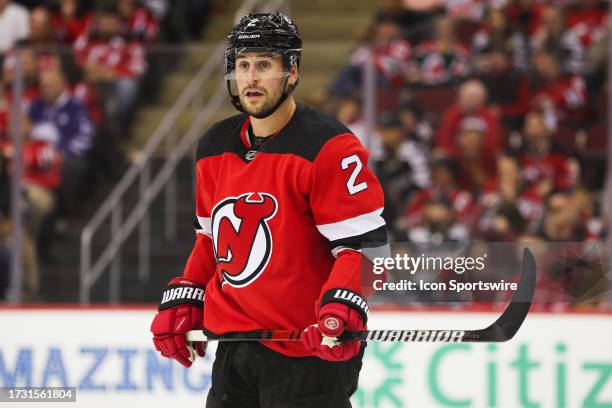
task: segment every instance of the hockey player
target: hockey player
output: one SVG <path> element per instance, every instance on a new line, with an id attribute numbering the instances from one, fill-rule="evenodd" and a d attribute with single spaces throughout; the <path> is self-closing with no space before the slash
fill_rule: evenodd
<path id="1" fill-rule="evenodd" d="M 364 330 L 367 322 L 367 303 L 361 299 L 360 250 L 363 244 L 386 241 L 385 223 L 382 217 L 383 195 L 379 182 L 367 167 L 367 152 L 346 127 L 323 114 L 295 102 L 292 94 L 298 82 L 302 42 L 296 26 L 285 14 L 275 13 L 246 15 L 230 32 L 225 58 L 227 83 L 232 103 L 241 113 L 212 126 L 202 138 L 197 151 L 196 242 L 182 276 L 171 280 L 151 327 L 155 347 L 166 357 L 174 358 L 186 367 L 191 365 L 185 332 L 199 328 L 216 334 L 256 330 L 304 328 L 302 342 L 219 342 L 206 407 L 292 407 L 351 407 L 349 397 L 356 390 L 363 352 L 360 341 L 346 341 L 333 346 L 325 339 L 337 337 L 344 330 Z M 194 346 L 200 356 L 204 355 L 206 345 L 201 343 Z"/>

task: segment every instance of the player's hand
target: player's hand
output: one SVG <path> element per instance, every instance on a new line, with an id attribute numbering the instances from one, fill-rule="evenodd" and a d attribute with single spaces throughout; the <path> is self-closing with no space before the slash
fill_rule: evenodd
<path id="1" fill-rule="evenodd" d="M 305 329 L 301 338 L 304 346 L 316 356 L 322 359 L 330 361 L 345 361 L 350 359 L 359 353 L 361 345 L 360 341 L 354 340 L 340 342 L 336 339 L 343 333 L 345 329 L 349 331 L 359 331 L 365 329 L 365 325 L 361 316 L 357 310 L 345 304 L 336 302 L 330 302 L 321 307 L 319 314 L 319 319 L 318 324 L 310 326 Z"/>
<path id="2" fill-rule="evenodd" d="M 200 284 L 190 279 L 181 277 L 172 279 L 168 284 L 168 288 L 164 292 L 158 314 L 154 317 L 151 327 L 155 347 L 164 357 L 173 358 L 186 367 L 190 367 L 196 356 L 204 357 L 208 342 L 187 342 L 185 337 L 188 330 L 202 329 L 204 289 Z"/>

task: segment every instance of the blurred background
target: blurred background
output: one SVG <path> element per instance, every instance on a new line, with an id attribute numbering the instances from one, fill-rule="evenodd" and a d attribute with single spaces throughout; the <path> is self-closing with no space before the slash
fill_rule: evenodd
<path id="1" fill-rule="evenodd" d="M 164 284 L 181 272 L 194 242 L 194 149 L 199 138 L 213 122 L 234 114 L 222 75 L 226 34 L 242 15 L 252 11 L 284 11 L 296 21 L 304 42 L 297 101 L 325 111 L 348 126 L 370 151 L 370 163 L 383 185 L 386 203 L 384 215 L 392 242 L 462 245 L 475 241 L 535 245 L 539 268 L 539 289 L 549 289 L 546 296 L 537 296 L 533 311 L 543 311 L 522 329 L 522 342 L 506 347 L 370 345 L 366 358 L 369 379 L 356 395 L 356 406 L 486 406 L 538 406 L 524 386 L 537 382 L 541 406 L 601 406 L 612 401 L 612 386 L 595 388 L 595 372 L 612 371 L 606 336 L 612 334 L 610 285 L 612 188 L 609 73 L 612 69 L 608 2 L 596 0 L 181 0 L 0 0 L 0 304 L 0 385 L 68 385 L 78 387 L 90 407 L 101 401 L 150 401 L 200 401 L 209 384 L 210 356 L 191 375 L 153 353 L 147 327 Z M 426 311 L 417 298 L 410 301 L 413 313 L 379 314 L 380 327 L 434 324 L 436 328 L 481 317 L 493 321 L 491 309 L 467 300 L 439 312 Z M 456 351 L 471 353 L 445 368 L 444 378 L 436 376 L 443 356 Z M 105 362 L 103 380 L 93 381 L 89 361 Z M 517 389 L 498 393 L 498 365 L 506 386 Z M 540 368 L 530 382 L 525 378 L 532 364 Z M 428 383 L 409 382 L 428 371 Z M 530 362 L 529 347 L 534 348 L 540 360 Z M 467 378 L 457 367 L 473 370 Z M 516 380 L 508 379 L 512 370 L 520 373 Z M 505 266 L 501 250 L 496 265 Z M 574 389 L 565 381 L 569 371 Z"/>

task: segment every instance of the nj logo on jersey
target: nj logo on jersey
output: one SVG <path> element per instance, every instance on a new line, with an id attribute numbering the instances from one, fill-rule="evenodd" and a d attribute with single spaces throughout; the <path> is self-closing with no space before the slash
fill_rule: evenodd
<path id="1" fill-rule="evenodd" d="M 247 193 L 236 197 L 228 197 L 215 205 L 211 217 L 213 242 L 216 259 L 225 282 L 234 287 L 243 287 L 248 285 L 261 275 L 268 263 L 272 253 L 272 238 L 268 222 L 275 216 L 278 206 L 276 198 L 269 193 Z"/>

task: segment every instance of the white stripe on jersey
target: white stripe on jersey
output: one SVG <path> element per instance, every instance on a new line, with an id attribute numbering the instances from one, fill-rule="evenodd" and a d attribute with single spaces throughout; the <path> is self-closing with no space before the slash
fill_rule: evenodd
<path id="1" fill-rule="evenodd" d="M 383 207 L 370 213 L 363 214 L 359 216 L 334 223 L 318 225 L 316 226 L 320 233 L 330 241 L 334 241 L 345 238 L 361 235 L 385 225 L 385 222 L 381 215 L 383 211 Z"/>
<path id="2" fill-rule="evenodd" d="M 201 217 L 196 215 L 199 224 L 201 228 L 200 229 L 196 229 L 196 233 L 198 233 L 206 235 L 212 238 L 212 234 L 211 219 L 210 217 Z"/>

